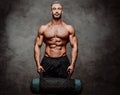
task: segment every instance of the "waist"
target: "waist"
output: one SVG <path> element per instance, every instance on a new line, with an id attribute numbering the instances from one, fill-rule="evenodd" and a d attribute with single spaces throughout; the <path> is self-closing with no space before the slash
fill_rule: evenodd
<path id="1" fill-rule="evenodd" d="M 68 55 L 64 54 L 61 56 L 55 56 L 53 57 L 46 54 L 45 53 L 44 57 L 52 59 L 59 59 L 67 57 L 67 56 Z"/>

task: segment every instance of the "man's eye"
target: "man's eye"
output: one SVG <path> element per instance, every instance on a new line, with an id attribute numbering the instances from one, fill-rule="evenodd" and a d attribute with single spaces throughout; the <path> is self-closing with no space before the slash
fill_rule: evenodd
<path id="1" fill-rule="evenodd" d="M 53 8 L 54 11 L 56 8 Z"/>
<path id="2" fill-rule="evenodd" d="M 58 8 L 58 10 L 61 10 L 61 8 Z"/>

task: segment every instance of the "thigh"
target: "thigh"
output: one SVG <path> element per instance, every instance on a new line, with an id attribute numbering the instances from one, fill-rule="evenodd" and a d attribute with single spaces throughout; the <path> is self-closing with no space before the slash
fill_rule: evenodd
<path id="1" fill-rule="evenodd" d="M 54 72 L 55 74 L 54 68 L 55 68 L 54 64 L 55 64 L 53 59 L 50 58 L 45 56 L 42 60 L 41 62 L 41 66 L 44 68 L 45 72 L 42 73 L 43 77 L 54 77 Z"/>
<path id="2" fill-rule="evenodd" d="M 69 60 L 67 56 L 64 56 L 64 57 L 60 59 L 58 65 L 56 69 L 56 71 L 58 75 L 58 77 L 65 78 L 69 77 L 68 76 L 68 74 L 67 69 L 70 64 Z"/>

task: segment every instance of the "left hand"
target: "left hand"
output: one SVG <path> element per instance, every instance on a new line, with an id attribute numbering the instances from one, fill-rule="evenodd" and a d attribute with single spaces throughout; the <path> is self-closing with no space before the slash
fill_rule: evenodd
<path id="1" fill-rule="evenodd" d="M 67 70 L 67 73 L 68 71 L 71 75 L 74 71 L 74 66 L 72 65 L 70 65 Z"/>

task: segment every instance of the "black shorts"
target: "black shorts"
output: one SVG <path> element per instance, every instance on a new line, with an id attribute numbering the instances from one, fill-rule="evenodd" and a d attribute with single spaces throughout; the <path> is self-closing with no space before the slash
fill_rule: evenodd
<path id="1" fill-rule="evenodd" d="M 41 66 L 45 69 L 45 72 L 43 72 L 43 77 L 52 77 L 63 78 L 67 78 L 68 76 L 68 74 L 67 69 L 70 64 L 69 60 L 67 56 L 58 57 L 52 58 L 54 57 L 50 57 L 44 56 L 41 62 Z"/>

